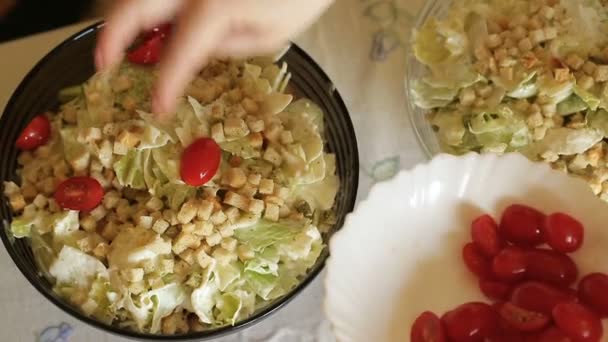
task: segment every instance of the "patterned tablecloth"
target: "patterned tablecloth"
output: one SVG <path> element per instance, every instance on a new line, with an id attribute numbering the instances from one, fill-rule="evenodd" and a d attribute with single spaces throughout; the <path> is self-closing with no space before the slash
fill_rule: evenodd
<path id="1" fill-rule="evenodd" d="M 365 198 L 373 183 L 392 177 L 399 169 L 408 168 L 425 159 L 416 141 L 408 121 L 404 103 L 403 84 L 405 73 L 405 49 L 414 19 L 424 0 L 338 0 L 317 24 L 296 40 L 327 72 L 343 96 L 351 114 L 358 140 L 361 165 L 359 199 Z M 70 317 L 48 302 L 30 285 L 13 264 L 5 250 L 0 247 L 0 340 L 13 342 L 26 341 L 62 342 L 67 341 L 127 341 L 89 327 Z M 291 303 L 270 318 L 243 332 L 223 338 L 217 341 L 271 341 L 275 342 L 334 341 L 322 310 L 323 292 L 323 274 Z M 15 87 L 29 69 L 47 52 L 61 41 L 87 24 L 83 23 L 56 31 L 0 45 L 0 108 L 3 108 Z"/>

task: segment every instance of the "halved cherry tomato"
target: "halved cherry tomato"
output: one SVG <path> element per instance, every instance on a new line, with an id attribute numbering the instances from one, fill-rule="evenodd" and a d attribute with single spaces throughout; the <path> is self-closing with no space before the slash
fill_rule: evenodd
<path id="1" fill-rule="evenodd" d="M 448 337 L 451 341 L 460 342 L 480 342 L 487 338 L 495 335 L 499 326 L 499 317 L 495 310 L 490 306 L 484 303 L 476 302 L 472 302 L 461 305 L 454 309 L 444 314 L 441 320 L 444 324 Z"/>
<path id="2" fill-rule="evenodd" d="M 488 257 L 494 257 L 499 253 L 504 243 L 498 233 L 498 226 L 495 220 L 489 215 L 483 215 L 473 220 L 471 227 L 471 233 L 472 239 L 482 253 L 483 253 Z"/>
<path id="3" fill-rule="evenodd" d="M 544 230 L 546 241 L 552 249 L 562 253 L 570 253 L 579 249 L 583 243 L 584 231 L 584 227 L 579 221 L 568 215 L 563 213 L 554 213 L 546 217 L 544 226 Z"/>
<path id="4" fill-rule="evenodd" d="M 544 242 L 544 239 L 542 227 L 545 219 L 545 215 L 536 209 L 523 205 L 515 204 L 506 208 L 501 218 L 499 226 L 499 234 L 508 241 L 520 246 L 535 246 Z"/>
<path id="5" fill-rule="evenodd" d="M 530 337 L 526 342 L 575 342 L 558 328 L 554 326 L 552 326 L 541 333 L 537 336 Z"/>
<path id="6" fill-rule="evenodd" d="M 578 293 L 579 297 L 582 301 L 601 315 L 605 317 L 608 316 L 608 275 L 601 273 L 592 273 L 582 278 L 578 285 Z"/>
<path id="7" fill-rule="evenodd" d="M 528 279 L 540 281 L 556 285 L 565 287 L 569 286 L 575 282 L 578 276 L 578 268 L 572 259 L 568 256 L 564 254 L 556 252 L 552 250 L 536 248 L 526 250 L 526 260 L 527 266 L 526 275 Z"/>
<path id="8" fill-rule="evenodd" d="M 478 249 L 474 243 L 467 243 L 463 248 L 462 252 L 462 256 L 465 264 L 470 271 L 479 277 L 484 279 L 491 278 L 492 275 L 490 262 L 485 257 Z"/>
<path id="9" fill-rule="evenodd" d="M 83 211 L 89 211 L 97 207 L 103 199 L 104 195 L 104 191 L 101 185 L 96 179 L 89 177 L 71 177 L 60 184 L 57 188 L 54 195 L 55 200 L 60 207 L 64 209 Z"/>
<path id="10" fill-rule="evenodd" d="M 505 302 L 498 311 L 501 318 L 509 325 L 521 332 L 529 332 L 538 331 L 546 327 L 550 321 L 550 317 L 545 314 L 524 309 L 510 302 Z"/>
<path id="11" fill-rule="evenodd" d="M 446 334 L 443 326 L 440 320 L 434 313 L 428 311 L 421 314 L 415 321 L 411 329 L 410 342 L 446 342 Z"/>
<path id="12" fill-rule="evenodd" d="M 510 246 L 503 249 L 499 254 L 495 256 L 492 262 L 492 272 L 498 279 L 506 281 L 515 281 L 523 278 L 527 269 L 527 263 L 526 254 L 521 248 Z"/>
<path id="13" fill-rule="evenodd" d="M 218 170 L 221 160 L 221 150 L 217 143 L 212 138 L 200 138 L 187 147 L 182 154 L 181 159 L 180 172 L 182 180 L 187 184 L 193 186 L 201 186 L 205 184 L 214 177 Z"/>
<path id="14" fill-rule="evenodd" d="M 49 119 L 44 115 L 39 115 L 34 118 L 30 122 L 24 129 L 19 136 L 16 142 L 16 147 L 21 150 L 31 150 L 43 145 L 49 140 L 51 133 L 51 125 Z"/>
<path id="15" fill-rule="evenodd" d="M 163 45 L 163 38 L 159 35 L 155 35 L 150 38 L 142 43 L 127 54 L 127 59 L 132 63 L 142 65 L 152 65 L 157 64 L 160 60 L 161 52 Z"/>
<path id="16" fill-rule="evenodd" d="M 512 289 L 512 285 L 505 283 L 497 281 L 484 279 L 479 279 L 479 287 L 482 293 L 490 299 L 495 300 L 507 300 L 509 297 Z"/>
<path id="17" fill-rule="evenodd" d="M 599 342 L 603 332 L 602 323 L 597 315 L 582 305 L 577 303 L 569 302 L 557 304 L 553 310 L 553 317 L 558 328 L 568 336 L 577 341 Z"/>
<path id="18" fill-rule="evenodd" d="M 511 302 L 516 305 L 525 309 L 546 314 L 547 315 L 551 315 L 554 307 L 561 302 L 575 301 L 578 299 L 571 293 L 544 283 L 533 281 L 529 281 L 516 286 L 511 293 Z"/>

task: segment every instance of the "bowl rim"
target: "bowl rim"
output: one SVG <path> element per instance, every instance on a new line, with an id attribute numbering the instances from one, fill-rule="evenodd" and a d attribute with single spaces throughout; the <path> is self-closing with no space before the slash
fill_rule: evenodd
<path id="1" fill-rule="evenodd" d="M 52 295 L 52 290 L 46 290 L 13 249 L 11 241 L 13 239 L 7 231 L 6 226 L 9 222 L 3 222 L 4 228 L 0 229 L 0 236 L 6 250 L 14 264 L 33 287 L 49 301 L 64 312 L 80 321 L 101 331 L 134 340 L 165 341 L 196 341 L 207 340 L 232 334 L 254 325 L 271 316 L 295 298 L 314 281 L 325 267 L 329 254 L 329 241 L 325 248 L 325 252 L 320 255 L 321 260 L 308 272 L 300 283 L 286 295 L 275 300 L 249 317 L 234 324 L 204 331 L 179 335 L 158 335 L 133 331 L 106 324 L 85 315 L 71 305 Z M 341 112 L 347 114 L 344 118 L 344 124 L 350 138 L 354 142 L 352 146 L 353 152 L 352 162 L 356 167 L 351 171 L 356 182 L 351 185 L 353 194 L 346 202 L 346 216 L 354 210 L 358 192 L 359 181 L 359 156 L 358 145 L 353 123 L 346 105 L 342 97 L 327 74 L 323 70 L 304 50 L 291 41 L 288 49 L 294 49 L 296 54 L 300 55 L 326 84 L 330 86 L 326 89 L 334 89 L 334 99 Z M 99 30 L 105 25 L 105 21 L 98 21 L 73 34 L 54 47 L 36 63 L 24 77 L 11 95 L 0 117 L 4 117 L 6 113 L 14 111 L 17 94 L 21 93 L 34 76 L 46 65 L 47 61 L 79 39 Z M 335 230 L 334 234 L 340 230 L 341 226 Z"/>
<path id="2" fill-rule="evenodd" d="M 425 3 L 418 13 L 414 22 L 414 28 L 410 37 L 405 47 L 406 74 L 403 83 L 404 87 L 405 103 L 408 119 L 412 130 L 416 138 L 416 142 L 423 152 L 426 158 L 426 162 L 432 159 L 437 155 L 445 152 L 441 151 L 434 153 L 424 141 L 422 134 L 415 122 L 416 107 L 417 108 L 413 101 L 411 90 L 412 82 L 414 80 L 410 75 L 410 71 L 414 64 L 418 63 L 415 57 L 413 46 L 414 31 L 421 26 L 422 26 L 439 1 L 429 1 L 431 0 L 425 2 Z"/>

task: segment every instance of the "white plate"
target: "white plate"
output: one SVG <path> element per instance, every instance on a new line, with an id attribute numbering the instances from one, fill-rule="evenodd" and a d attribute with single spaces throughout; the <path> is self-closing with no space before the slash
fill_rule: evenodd
<path id="1" fill-rule="evenodd" d="M 325 284 L 326 288 L 325 310 L 338 340 L 342 342 L 351 341 L 408 341 L 412 323 L 421 312 L 430 310 L 440 315 L 462 303 L 472 301 L 487 301 L 478 289 L 476 279 L 466 270 L 461 258 L 461 247 L 470 240 L 470 223 L 479 214 L 488 213 L 497 218 L 506 206 L 515 203 L 527 204 L 545 212 L 563 211 L 577 217 L 586 227 L 584 247 L 573 255 L 582 275 L 593 271 L 608 272 L 608 215 L 608 206 L 596 197 L 585 182 L 553 170 L 546 164 L 534 163 L 515 153 L 503 156 L 469 154 L 461 157 L 440 155 L 427 164 L 417 166 L 412 171 L 403 171 L 390 181 L 376 185 L 368 196 L 347 219 L 343 229 L 335 235 L 330 243 L 330 256 Z M 608 330 L 605 323 L 605 341 Z"/>

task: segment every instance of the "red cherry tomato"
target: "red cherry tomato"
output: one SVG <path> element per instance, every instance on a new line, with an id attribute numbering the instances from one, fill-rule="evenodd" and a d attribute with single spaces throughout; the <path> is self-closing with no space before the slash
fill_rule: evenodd
<path id="1" fill-rule="evenodd" d="M 535 246 L 544 242 L 543 232 L 542 228 L 545 217 L 545 215 L 536 209 L 522 205 L 515 204 L 508 207 L 503 213 L 499 226 L 499 234 L 508 241 L 520 246 Z"/>
<path id="2" fill-rule="evenodd" d="M 563 253 L 570 253 L 579 249 L 583 243 L 584 231 L 584 227 L 579 221 L 568 215 L 563 213 L 554 213 L 546 217 L 544 228 L 545 237 L 549 246 L 556 251 Z"/>
<path id="3" fill-rule="evenodd" d="M 83 211 L 89 211 L 97 207 L 103 199 L 104 195 L 104 191 L 101 185 L 96 179 L 89 177 L 72 177 L 61 183 L 57 188 L 54 194 L 55 200 L 60 207 L 64 209 Z"/>
<path id="4" fill-rule="evenodd" d="M 529 332 L 538 331 L 547 326 L 550 320 L 549 316 L 545 314 L 524 309 L 510 302 L 505 302 L 498 311 L 501 318 L 509 325 L 521 332 Z"/>
<path id="5" fill-rule="evenodd" d="M 484 279 L 479 279 L 479 287 L 482 293 L 487 297 L 492 300 L 507 300 L 509 297 L 512 289 L 512 285 L 505 283 L 497 281 Z"/>
<path id="6" fill-rule="evenodd" d="M 580 299 L 591 308 L 604 317 L 608 317 L 608 275 L 601 273 L 591 273 L 580 280 L 578 287 L 578 294 Z"/>
<path id="7" fill-rule="evenodd" d="M 544 331 L 539 335 L 530 337 L 526 342 L 575 342 L 563 332 L 554 326 L 549 328 Z"/>
<path id="8" fill-rule="evenodd" d="M 150 38 L 142 43 L 127 54 L 127 59 L 132 63 L 142 65 L 154 65 L 158 63 L 160 59 L 161 52 L 163 45 L 163 37 L 159 35 L 155 35 Z"/>
<path id="9" fill-rule="evenodd" d="M 43 145 L 46 144 L 50 137 L 51 133 L 51 125 L 49 119 L 44 115 L 38 115 L 26 126 L 19 136 L 16 142 L 16 147 L 21 150 L 31 150 Z"/>
<path id="10" fill-rule="evenodd" d="M 214 177 L 218 170 L 221 160 L 221 150 L 217 143 L 212 138 L 200 138 L 187 147 L 182 154 L 181 160 L 180 171 L 182 180 L 187 184 L 193 186 L 201 186 L 205 184 Z"/>
<path id="11" fill-rule="evenodd" d="M 434 313 L 428 311 L 421 314 L 415 321 L 412 327 L 410 338 L 410 342 L 447 342 L 444 329 L 440 320 Z"/>
<path id="12" fill-rule="evenodd" d="M 488 257 L 494 257 L 499 253 L 504 244 L 501 238 L 498 234 L 498 225 L 492 217 L 488 215 L 483 215 L 473 220 L 471 227 L 471 233 L 472 239 L 482 253 Z"/>
<path id="13" fill-rule="evenodd" d="M 603 330 L 602 323 L 597 315 L 579 303 L 568 302 L 557 304 L 553 310 L 553 317 L 558 328 L 571 338 L 577 341 L 581 341 L 598 342 L 602 336 Z"/>
<path id="14" fill-rule="evenodd" d="M 442 318 L 447 334 L 450 340 L 456 342 L 481 342 L 485 339 L 495 335 L 499 325 L 499 319 L 495 310 L 490 306 L 484 303 L 474 302 L 470 302 L 462 305 L 446 313 Z"/>
<path id="15" fill-rule="evenodd" d="M 470 271 L 476 275 L 481 278 L 489 278 L 492 276 L 491 271 L 491 266 L 489 261 L 483 256 L 474 243 L 467 243 L 463 248 L 462 252 L 462 256 L 465 264 Z"/>
<path id="16" fill-rule="evenodd" d="M 162 39 L 166 38 L 171 34 L 173 26 L 171 23 L 164 23 L 150 30 L 143 33 L 143 40 L 148 40 L 156 36 L 160 36 Z"/>
<path id="17" fill-rule="evenodd" d="M 485 340 L 485 342 L 523 342 L 524 337 L 519 333 L 510 333 L 506 334 L 500 333 L 498 334 L 490 337 Z"/>
<path id="18" fill-rule="evenodd" d="M 578 299 L 570 293 L 546 284 L 533 281 L 529 281 L 516 286 L 511 293 L 511 302 L 516 305 L 525 309 L 546 314 L 547 315 L 551 315 L 553 309 L 558 303 L 569 301 L 575 301 Z"/>
<path id="19" fill-rule="evenodd" d="M 499 254 L 495 256 L 492 262 L 492 272 L 498 279 L 506 281 L 514 281 L 522 279 L 524 277 L 527 267 L 526 253 L 522 249 L 512 246 L 510 246 L 503 249 Z"/>
<path id="20" fill-rule="evenodd" d="M 527 268 L 526 275 L 528 279 L 540 281 L 556 285 L 565 287 L 569 286 L 575 282 L 578 276 L 578 268 L 572 259 L 566 255 L 547 249 L 528 249 L 526 252 Z"/>

